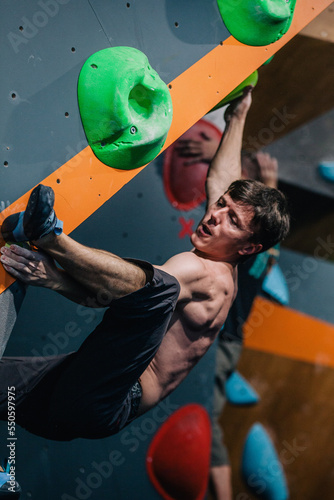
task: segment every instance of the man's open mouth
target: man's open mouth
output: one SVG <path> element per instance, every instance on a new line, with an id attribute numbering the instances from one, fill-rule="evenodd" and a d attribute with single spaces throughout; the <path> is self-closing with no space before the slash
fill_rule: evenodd
<path id="1" fill-rule="evenodd" d="M 210 235 L 211 235 L 211 233 L 207 226 L 205 226 L 207 225 L 202 223 L 202 229 L 205 234 Z"/>

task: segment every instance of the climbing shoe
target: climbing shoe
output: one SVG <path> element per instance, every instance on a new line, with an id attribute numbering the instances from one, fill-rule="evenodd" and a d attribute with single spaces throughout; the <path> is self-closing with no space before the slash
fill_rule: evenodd
<path id="1" fill-rule="evenodd" d="M 58 235 L 62 233 L 63 222 L 57 219 L 54 209 L 54 201 L 55 197 L 53 188 L 40 184 L 34 189 L 31 194 L 25 211 L 12 214 L 4 220 L 1 229 L 2 235 L 5 241 L 18 242 L 37 240 L 53 232 Z"/>

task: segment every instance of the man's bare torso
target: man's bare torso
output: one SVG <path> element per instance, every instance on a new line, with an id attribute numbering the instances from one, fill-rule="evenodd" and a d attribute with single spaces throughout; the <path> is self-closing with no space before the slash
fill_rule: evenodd
<path id="1" fill-rule="evenodd" d="M 231 265 L 223 262 L 216 262 L 200 257 L 191 252 L 186 252 L 175 257 L 169 265 L 169 262 L 159 268 L 174 275 L 179 280 L 181 287 L 180 296 L 168 330 L 156 355 L 149 366 L 141 376 L 140 380 L 143 390 L 141 413 L 152 407 L 176 388 L 206 352 L 216 337 L 225 321 L 228 312 L 236 294 L 236 285 L 237 269 Z"/>

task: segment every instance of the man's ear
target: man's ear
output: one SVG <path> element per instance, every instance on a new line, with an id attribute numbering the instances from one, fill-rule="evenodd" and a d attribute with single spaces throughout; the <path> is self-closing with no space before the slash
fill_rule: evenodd
<path id="1" fill-rule="evenodd" d="M 242 255 L 246 255 L 244 256 L 255 254 L 261 252 L 263 245 L 261 244 L 249 243 L 248 245 L 238 251 L 239 254 Z"/>

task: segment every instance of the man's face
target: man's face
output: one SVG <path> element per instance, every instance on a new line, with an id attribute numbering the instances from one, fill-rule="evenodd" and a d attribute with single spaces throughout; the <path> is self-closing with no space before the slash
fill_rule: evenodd
<path id="1" fill-rule="evenodd" d="M 205 215 L 199 224 L 196 230 L 191 237 L 192 243 L 197 250 L 205 253 L 215 260 L 222 260 L 232 258 L 239 254 L 244 254 L 244 249 L 253 245 L 248 241 L 253 234 L 251 228 L 251 224 L 254 213 L 253 209 L 238 204 L 232 200 L 228 193 L 225 193 L 217 202 L 209 207 Z"/>

